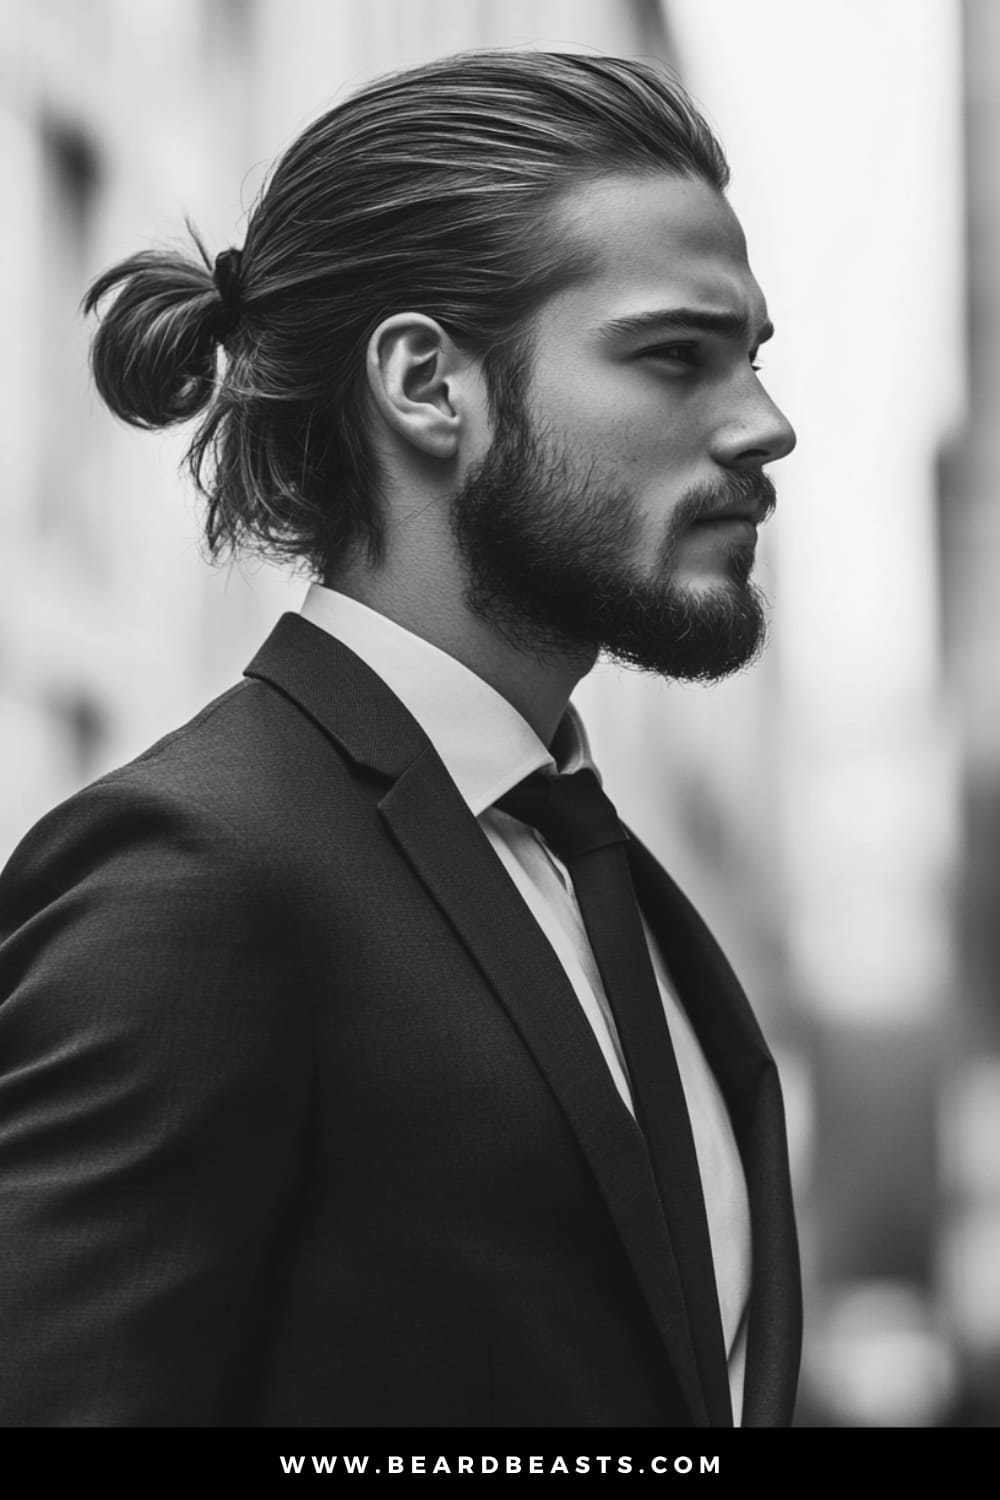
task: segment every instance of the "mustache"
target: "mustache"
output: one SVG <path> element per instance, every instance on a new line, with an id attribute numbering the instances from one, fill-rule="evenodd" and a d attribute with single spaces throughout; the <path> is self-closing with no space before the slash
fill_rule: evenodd
<path id="1" fill-rule="evenodd" d="M 777 494 L 773 483 L 767 475 L 758 470 L 721 475 L 719 480 L 692 487 L 680 498 L 673 512 L 671 529 L 674 533 L 693 524 L 710 519 L 723 512 L 738 510 L 747 514 L 757 523 L 763 523 L 773 514 L 777 503 Z"/>

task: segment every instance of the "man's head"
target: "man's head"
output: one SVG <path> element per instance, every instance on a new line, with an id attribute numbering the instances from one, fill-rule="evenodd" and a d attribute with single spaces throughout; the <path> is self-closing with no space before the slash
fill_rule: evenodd
<path id="1" fill-rule="evenodd" d="M 795 436 L 758 381 L 755 360 L 770 330 L 760 291 L 750 274 L 739 224 L 717 190 L 704 182 L 668 175 L 633 177 L 616 173 L 570 193 L 559 208 L 565 240 L 585 250 L 591 271 L 546 300 L 532 321 L 531 358 L 516 380 L 494 393 L 495 417 L 491 447 L 465 476 L 452 510 L 453 529 L 469 574 L 469 605 L 525 650 L 603 650 L 615 658 L 672 677 L 711 680 L 750 662 L 764 641 L 764 618 L 759 591 L 749 582 L 758 525 L 774 507 L 774 491 L 761 466 L 789 452 Z"/>
<path id="2" fill-rule="evenodd" d="M 389 490 L 408 474 L 449 496 L 451 532 L 468 572 L 468 603 L 499 628 L 538 650 L 604 646 L 631 660 L 688 675 L 713 674 L 703 661 L 668 664 L 648 646 L 667 627 L 688 642 L 713 610 L 744 643 L 721 651 L 729 667 L 748 652 L 749 521 L 684 523 L 698 508 L 764 506 L 759 467 L 791 446 L 790 430 L 764 396 L 749 365 L 765 319 L 736 222 L 722 195 L 728 173 L 719 145 L 682 91 L 661 69 L 620 58 L 498 51 L 461 55 L 378 81 L 314 122 L 279 161 L 249 221 L 239 276 L 238 317 L 220 323 L 219 292 L 208 271 L 177 256 L 143 254 L 108 272 L 90 289 L 88 308 L 117 286 L 120 293 L 95 338 L 93 363 L 101 393 L 122 417 L 142 425 L 162 425 L 207 410 L 190 455 L 207 503 L 211 550 L 248 548 L 296 560 L 317 576 L 333 580 L 350 557 L 380 567 L 393 540 Z M 458 434 L 435 420 L 428 380 L 463 367 Z M 228 359 L 217 371 L 220 333 Z M 668 313 L 655 329 L 646 315 Z"/>

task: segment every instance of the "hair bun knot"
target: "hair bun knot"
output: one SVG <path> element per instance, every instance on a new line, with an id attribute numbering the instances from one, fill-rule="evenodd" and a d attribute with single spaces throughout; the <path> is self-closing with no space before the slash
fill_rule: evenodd
<path id="1" fill-rule="evenodd" d="M 239 249 L 231 248 L 220 253 L 214 261 L 213 278 L 220 297 L 222 315 L 218 328 L 218 338 L 223 342 L 234 332 L 242 316 L 242 283 L 241 279 L 242 253 Z"/>

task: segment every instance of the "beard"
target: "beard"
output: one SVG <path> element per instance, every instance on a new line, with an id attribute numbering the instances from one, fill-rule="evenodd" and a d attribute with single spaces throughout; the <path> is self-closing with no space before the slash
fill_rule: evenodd
<path id="1" fill-rule="evenodd" d="M 765 598 L 751 579 L 754 547 L 732 543 L 725 550 L 718 580 L 698 587 L 678 578 L 677 545 L 686 531 L 733 504 L 754 505 L 764 520 L 776 506 L 772 482 L 758 471 L 723 474 L 717 483 L 690 488 L 674 503 L 663 539 L 644 568 L 634 561 L 643 528 L 632 492 L 599 482 L 592 467 L 584 472 L 533 428 L 525 412 L 506 403 L 496 438 L 483 460 L 470 471 L 453 502 L 450 525 L 466 571 L 465 605 L 517 649 L 539 658 L 597 655 L 669 678 L 705 682 L 719 680 L 751 664 L 761 654 L 766 638 Z"/>

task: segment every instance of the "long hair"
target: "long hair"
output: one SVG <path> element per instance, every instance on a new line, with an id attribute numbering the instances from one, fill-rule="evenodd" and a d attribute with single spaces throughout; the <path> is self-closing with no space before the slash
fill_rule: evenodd
<path id="1" fill-rule="evenodd" d="M 526 357 L 530 315 L 549 294 L 586 269 L 553 231 L 552 207 L 577 184 L 609 172 L 664 172 L 703 179 L 722 192 L 729 174 L 721 147 L 678 83 L 660 66 L 615 57 L 537 52 L 491 51 L 461 54 L 381 78 L 314 121 L 275 164 L 251 214 L 242 251 L 212 261 L 193 230 L 198 257 L 148 249 L 99 275 L 83 302 L 88 313 L 115 291 L 93 339 L 91 359 L 97 389 L 112 411 L 133 425 L 156 428 L 202 416 L 186 458 L 196 485 L 207 503 L 206 536 L 211 555 L 245 550 L 297 563 L 320 578 L 332 575 L 347 549 L 361 544 L 377 562 L 383 540 L 377 474 L 366 423 L 365 350 L 373 330 L 395 311 L 416 310 L 436 319 L 457 342 L 482 360 L 493 411 Z"/>

